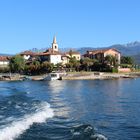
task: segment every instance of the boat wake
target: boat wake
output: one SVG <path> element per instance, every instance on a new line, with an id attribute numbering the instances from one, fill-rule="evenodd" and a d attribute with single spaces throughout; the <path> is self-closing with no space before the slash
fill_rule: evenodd
<path id="1" fill-rule="evenodd" d="M 40 104 L 37 109 L 35 113 L 30 114 L 26 115 L 23 117 L 17 120 L 12 122 L 12 123 L 6 125 L 1 129 L 0 130 L 0 139 L 3 140 L 13 140 L 18 137 L 28 129 L 31 128 L 29 127 L 35 123 L 41 123 L 45 122 L 48 118 L 52 118 L 54 116 L 54 112 L 53 111 L 50 107 L 50 105 L 46 102 L 44 102 Z"/>
<path id="2" fill-rule="evenodd" d="M 86 125 L 82 124 L 84 125 L 80 125 L 73 128 L 72 131 L 71 130 L 73 136 L 72 137 L 73 140 L 78 140 L 76 139 L 81 140 L 86 140 L 84 139 L 89 140 L 108 140 L 108 138 L 101 134 L 96 133 L 94 129 L 91 125 Z"/>

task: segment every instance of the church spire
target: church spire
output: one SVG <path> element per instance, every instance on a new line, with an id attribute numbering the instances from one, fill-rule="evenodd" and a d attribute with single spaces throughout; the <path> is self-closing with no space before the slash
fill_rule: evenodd
<path id="1" fill-rule="evenodd" d="M 54 36 L 53 41 L 54 44 L 57 44 L 56 40 L 56 36 Z"/>
<path id="2" fill-rule="evenodd" d="M 52 50 L 54 51 L 58 51 L 58 45 L 56 41 L 56 36 L 54 36 L 52 46 Z"/>

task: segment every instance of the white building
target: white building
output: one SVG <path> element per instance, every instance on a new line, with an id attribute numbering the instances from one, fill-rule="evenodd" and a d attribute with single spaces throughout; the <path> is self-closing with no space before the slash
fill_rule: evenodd
<path id="1" fill-rule="evenodd" d="M 9 63 L 9 57 L 5 56 L 0 56 L 0 67 L 5 67 L 3 68 L 8 67 Z"/>
<path id="2" fill-rule="evenodd" d="M 56 37 L 54 37 L 52 45 L 52 47 L 44 52 L 39 54 L 39 55 L 43 61 L 50 61 L 48 62 L 55 64 L 53 65 L 60 63 L 62 63 L 62 57 L 61 59 L 62 54 L 59 52 L 58 45 L 56 41 Z"/>
<path id="3" fill-rule="evenodd" d="M 55 65 L 59 63 L 63 64 L 64 65 L 68 63 L 69 63 L 69 61 L 71 57 L 74 58 L 79 61 L 81 58 L 81 56 L 79 52 L 75 52 L 71 50 L 69 52 L 63 53 L 60 52 L 58 46 L 56 39 L 56 37 L 54 37 L 53 40 L 52 47 L 49 49 L 42 53 L 38 53 L 37 56 L 41 56 L 40 57 L 42 61 L 47 61 L 54 64 Z"/>

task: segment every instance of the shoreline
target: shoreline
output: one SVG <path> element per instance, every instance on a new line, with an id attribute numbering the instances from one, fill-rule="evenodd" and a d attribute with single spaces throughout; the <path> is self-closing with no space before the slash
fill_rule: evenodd
<path id="1" fill-rule="evenodd" d="M 98 80 L 113 79 L 128 78 L 136 78 L 140 77 L 140 73 L 135 74 L 137 73 L 101 73 L 97 72 L 99 73 L 93 73 L 85 75 L 86 74 L 77 75 L 79 74 L 69 74 L 66 76 L 62 77 L 62 80 L 93 80 L 100 79 Z"/>
<path id="2" fill-rule="evenodd" d="M 99 72 L 70 72 L 68 73 L 64 76 L 61 77 L 61 80 L 93 80 L 100 79 L 98 80 L 112 79 L 129 78 L 136 78 L 140 77 L 140 72 L 136 72 L 124 73 L 115 73 Z M 47 74 L 43 75 L 39 75 L 33 76 L 24 75 L 16 74 L 17 75 L 9 76 L 4 76 L 0 75 L 0 81 L 24 81 L 28 80 L 33 81 L 38 81 L 43 80 L 44 77 L 48 75 Z"/>

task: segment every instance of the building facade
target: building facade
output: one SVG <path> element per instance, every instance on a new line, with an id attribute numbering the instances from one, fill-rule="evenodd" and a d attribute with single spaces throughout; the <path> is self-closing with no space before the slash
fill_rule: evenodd
<path id="1" fill-rule="evenodd" d="M 116 59 L 118 63 L 119 64 L 120 64 L 121 54 L 119 51 L 113 48 L 108 49 L 96 50 L 91 51 L 87 51 L 87 53 L 82 56 L 87 57 L 88 57 L 92 59 L 96 59 L 100 61 L 98 62 L 104 62 L 105 61 L 105 57 L 109 55 L 114 56 Z"/>
<path id="2" fill-rule="evenodd" d="M 70 57 L 74 58 L 79 61 L 81 58 L 81 56 L 79 52 L 74 51 L 70 50 L 70 51 L 65 53 L 67 57 L 72 58 Z"/>
<path id="3" fill-rule="evenodd" d="M 63 65 L 67 64 L 68 63 L 69 63 L 70 58 L 74 58 L 79 61 L 81 58 L 81 56 L 79 52 L 77 52 L 70 50 L 69 52 L 63 53 L 59 51 L 58 44 L 56 40 L 56 37 L 54 36 L 51 48 L 48 49 L 44 52 L 39 53 L 35 53 L 30 51 L 25 51 L 19 54 L 28 62 L 29 61 L 30 63 L 33 59 L 31 58 L 34 58 L 35 61 L 35 58 L 39 57 L 42 62 L 47 61 L 54 64 L 55 65 L 59 63 L 61 63 Z"/>
<path id="4" fill-rule="evenodd" d="M 5 68 L 9 66 L 9 59 L 11 59 L 7 56 L 0 56 L 0 66 L 1 68 Z"/>
<path id="5" fill-rule="evenodd" d="M 42 61 L 47 61 L 54 64 L 55 65 L 59 63 L 62 63 L 62 57 L 61 59 L 62 54 L 59 52 L 58 45 L 56 39 L 56 37 L 54 37 L 52 45 L 52 47 L 44 52 L 39 54 L 40 57 Z"/>

